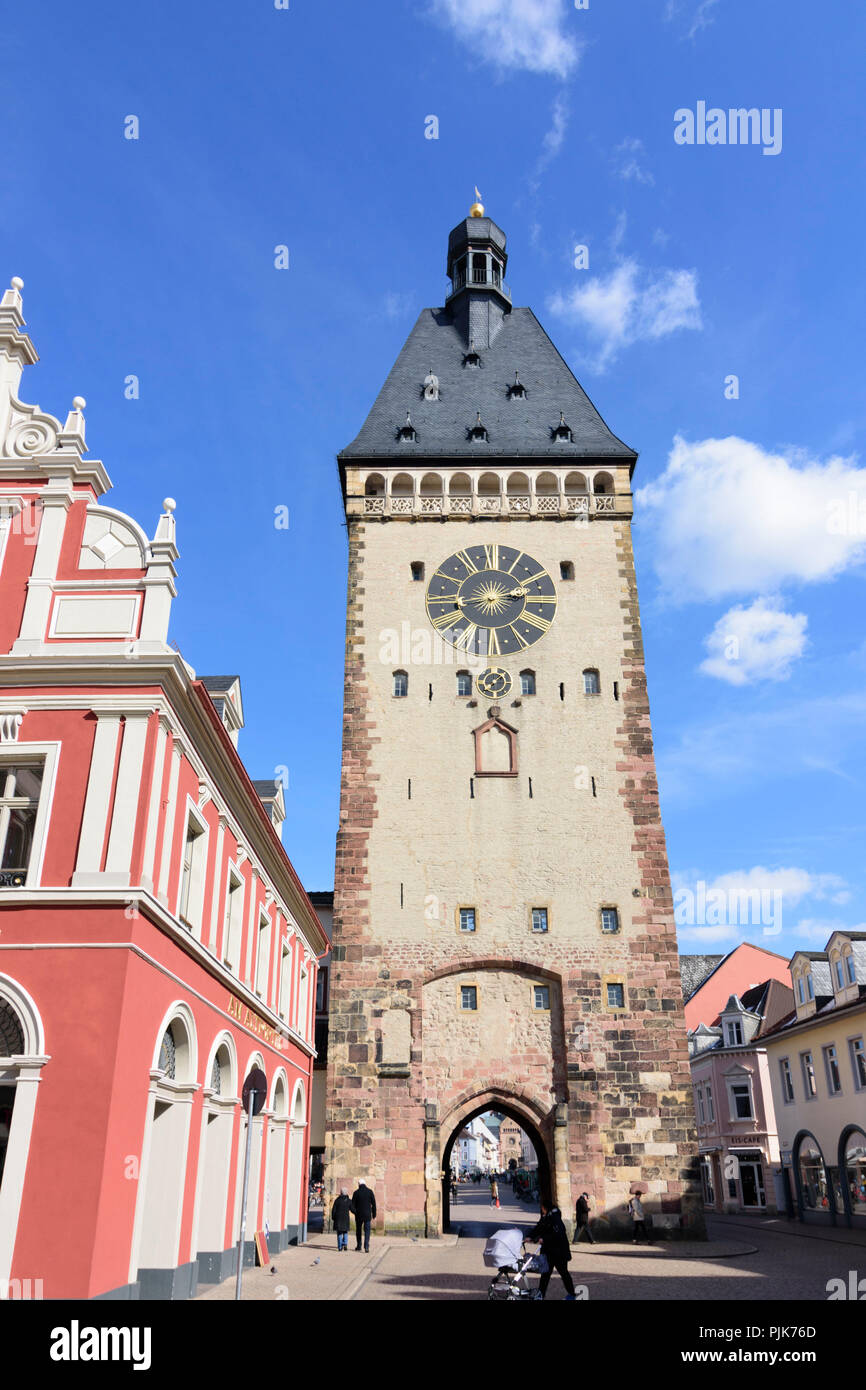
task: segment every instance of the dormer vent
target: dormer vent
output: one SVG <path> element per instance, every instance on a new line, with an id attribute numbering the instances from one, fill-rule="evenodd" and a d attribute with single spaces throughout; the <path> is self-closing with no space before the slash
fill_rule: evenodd
<path id="1" fill-rule="evenodd" d="M 481 420 L 480 410 L 476 416 L 476 422 L 469 430 L 468 437 L 473 440 L 489 441 L 488 433 Z"/>
<path id="2" fill-rule="evenodd" d="M 559 440 L 563 440 L 569 442 L 573 442 L 573 434 L 571 429 L 565 421 L 563 412 L 561 410 L 559 423 L 552 429 L 552 438 Z"/>
<path id="3" fill-rule="evenodd" d="M 469 340 L 469 349 L 463 358 L 463 367 L 477 368 L 480 367 L 481 361 L 480 355 L 475 348 L 475 343 L 474 338 Z"/>
<path id="4" fill-rule="evenodd" d="M 507 389 L 507 394 L 509 399 L 522 399 L 526 397 L 526 390 L 524 386 L 520 381 L 518 372 L 516 370 L 514 381 Z"/>
<path id="5" fill-rule="evenodd" d="M 411 421 L 411 416 L 409 411 L 407 411 L 406 420 L 405 424 L 398 429 L 397 437 L 402 441 L 414 442 L 417 437 L 417 433 Z"/>
<path id="6" fill-rule="evenodd" d="M 423 382 L 423 399 L 430 401 L 439 401 L 439 380 L 431 368 Z"/>

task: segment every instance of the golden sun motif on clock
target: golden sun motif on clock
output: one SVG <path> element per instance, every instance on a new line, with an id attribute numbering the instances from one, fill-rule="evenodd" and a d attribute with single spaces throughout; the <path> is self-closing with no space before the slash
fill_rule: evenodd
<path id="1" fill-rule="evenodd" d="M 471 546 L 455 552 L 441 563 L 429 581 L 426 596 L 427 616 L 442 638 L 458 649 L 489 657 L 517 655 L 535 643 L 549 630 L 556 613 L 557 596 L 553 582 L 543 566 L 529 554 L 517 548 L 498 544 Z"/>

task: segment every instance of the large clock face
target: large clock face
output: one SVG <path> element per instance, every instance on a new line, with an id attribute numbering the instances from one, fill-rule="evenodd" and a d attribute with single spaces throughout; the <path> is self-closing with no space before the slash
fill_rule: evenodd
<path id="1" fill-rule="evenodd" d="M 471 546 L 456 552 L 441 563 L 428 584 L 426 600 L 429 619 L 443 639 L 458 648 L 491 656 L 518 654 L 532 645 L 549 629 L 556 613 L 556 592 L 551 578 L 537 560 L 517 548 L 496 544 Z"/>

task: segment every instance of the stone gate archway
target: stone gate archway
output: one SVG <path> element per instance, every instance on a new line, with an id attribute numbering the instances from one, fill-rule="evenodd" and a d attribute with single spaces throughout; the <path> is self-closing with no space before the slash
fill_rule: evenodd
<path id="1" fill-rule="evenodd" d="M 571 1208 L 571 1195 L 567 1156 L 567 1119 L 564 1106 L 554 1106 L 545 1114 L 534 1100 L 520 1093 L 520 1088 L 496 1084 L 484 1086 L 463 1096 L 441 1117 L 435 1104 L 428 1104 L 425 1127 L 426 1234 L 434 1238 L 448 1229 L 450 1197 L 445 1177 L 448 1173 L 453 1143 L 460 1130 L 475 1117 L 489 1110 L 496 1110 L 515 1120 L 527 1133 L 535 1148 L 539 1166 L 539 1185 L 542 1196 L 556 1203 L 567 1215 Z"/>
<path id="2" fill-rule="evenodd" d="M 444 1175 L 441 1180 L 442 1224 L 443 1233 L 450 1231 L 450 1172 L 453 1146 L 461 1130 L 474 1119 L 491 1110 L 504 1114 L 515 1121 L 525 1131 L 534 1147 L 538 1163 L 538 1178 L 539 1190 L 542 1200 L 549 1201 L 552 1189 L 550 1160 L 547 1150 L 547 1142 L 536 1125 L 528 1118 L 524 1109 L 500 1097 L 492 1103 L 488 1100 L 476 1105 L 469 1113 L 463 1115 L 456 1122 L 450 1119 L 441 1126 L 442 1135 L 447 1134 L 450 1125 L 450 1135 L 446 1138 L 442 1152 L 442 1171 Z"/>

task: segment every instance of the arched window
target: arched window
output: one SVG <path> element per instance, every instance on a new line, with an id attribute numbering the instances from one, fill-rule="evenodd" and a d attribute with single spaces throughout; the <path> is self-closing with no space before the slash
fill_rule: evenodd
<path id="1" fill-rule="evenodd" d="M 393 697 L 405 697 L 408 693 L 408 676 L 406 672 L 402 670 L 398 670 L 393 673 Z"/>
<path id="2" fill-rule="evenodd" d="M 831 1196 L 822 1152 L 817 1142 L 809 1132 L 803 1132 L 796 1141 L 794 1159 L 800 1211 L 828 1211 L 830 1206 Z"/>
<path id="3" fill-rule="evenodd" d="M 158 1067 L 169 1080 L 174 1080 L 176 1076 L 177 1050 L 174 1032 L 171 1023 L 164 1032 L 160 1048 Z"/>
<path id="4" fill-rule="evenodd" d="M 598 669 L 588 668 L 583 671 L 584 689 L 585 694 L 590 695 L 595 695 L 600 693 L 600 682 Z"/>
<path id="5" fill-rule="evenodd" d="M 843 1192 L 847 1193 L 849 1214 L 866 1215 L 866 1131 L 852 1126 L 840 1144 L 840 1166 L 844 1171 Z"/>
<path id="6" fill-rule="evenodd" d="M 534 671 L 528 669 L 520 672 L 520 681 L 521 695 L 527 696 L 536 694 L 536 680 Z"/>
<path id="7" fill-rule="evenodd" d="M 458 697 L 470 697 L 472 693 L 472 679 L 471 674 L 467 671 L 459 671 L 457 674 L 457 693 Z"/>

